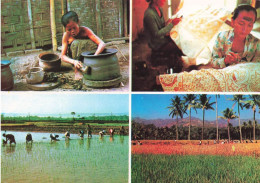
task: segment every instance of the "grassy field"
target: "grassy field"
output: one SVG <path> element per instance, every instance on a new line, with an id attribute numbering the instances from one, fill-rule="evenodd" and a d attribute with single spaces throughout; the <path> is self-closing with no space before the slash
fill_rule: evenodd
<path id="1" fill-rule="evenodd" d="M 260 159 L 252 157 L 244 156 L 224 156 L 202 155 L 187 155 L 183 156 L 179 155 L 166 155 L 144 154 L 132 154 L 131 175 L 131 181 L 137 183 L 148 182 L 168 182 L 175 183 L 198 182 L 202 183 L 221 182 L 242 182 L 249 183 L 260 182 Z"/>

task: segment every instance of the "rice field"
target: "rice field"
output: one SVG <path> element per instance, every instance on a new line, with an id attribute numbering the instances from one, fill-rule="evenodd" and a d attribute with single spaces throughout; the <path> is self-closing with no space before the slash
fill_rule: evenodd
<path id="1" fill-rule="evenodd" d="M 144 182 L 148 183 L 153 182 L 166 182 L 177 183 L 198 182 L 202 183 L 223 182 L 232 182 L 255 183 L 260 182 L 260 159 L 252 157 L 244 156 L 228 156 L 206 155 L 168 155 L 142 154 L 132 154 L 131 173 L 131 181 L 136 183 L 140 183 Z"/>
<path id="2" fill-rule="evenodd" d="M 1 147 L 1 182 L 6 183 L 17 182 L 21 183 L 34 182 L 44 183 L 49 182 L 96 182 L 121 183 L 128 182 L 128 148 L 129 150 L 128 136 L 115 136 L 112 138 L 106 135 L 101 139 L 99 136 L 95 135 L 91 138 L 85 138 L 82 140 L 75 134 L 71 134 L 71 140 L 66 140 L 63 138 L 64 134 L 58 134 L 60 141 L 50 142 L 49 133 L 31 133 L 33 137 L 34 141 L 32 144 L 25 144 L 25 137 L 28 132 L 12 132 L 16 139 L 16 145 L 12 144 L 11 147 L 9 144 Z"/>
<path id="3" fill-rule="evenodd" d="M 175 183 L 198 182 L 202 183 L 221 182 L 242 182 L 249 183 L 260 182 L 260 143 L 244 143 L 214 144 L 213 141 L 202 141 L 202 145 L 198 145 L 200 141 L 192 141 L 154 140 L 145 140 L 140 142 L 132 141 L 131 172 L 131 180 L 136 183 L 147 182 L 168 182 Z"/>

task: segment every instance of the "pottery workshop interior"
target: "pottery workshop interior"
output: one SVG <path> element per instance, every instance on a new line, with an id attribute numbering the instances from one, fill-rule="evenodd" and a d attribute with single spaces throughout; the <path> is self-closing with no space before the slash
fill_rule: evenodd
<path id="1" fill-rule="evenodd" d="M 129 1 L 103 1 L 97 0 L 81 1 L 59 0 L 42 1 L 26 0 L 2 0 L 1 4 L 1 50 L 2 90 L 27 91 L 27 90 L 44 91 L 52 90 L 59 91 L 129 91 L 129 61 L 130 9 L 130 5 Z M 89 64 L 87 72 L 80 70 L 82 74 L 81 79 L 75 79 L 73 64 L 63 62 L 61 58 L 62 46 L 62 40 L 65 29 L 61 22 L 62 15 L 72 10 L 78 14 L 80 25 L 87 27 L 106 44 L 104 52 L 97 57 L 94 55 L 90 56 L 86 55 L 85 58 Z M 74 58 L 82 61 L 84 66 L 84 58 L 81 54 L 86 51 L 91 52 L 99 47 L 90 39 L 79 39 L 73 41 L 71 45 L 71 53 Z M 105 60 L 100 64 L 99 60 Z M 83 70 L 87 67 L 82 67 Z"/>

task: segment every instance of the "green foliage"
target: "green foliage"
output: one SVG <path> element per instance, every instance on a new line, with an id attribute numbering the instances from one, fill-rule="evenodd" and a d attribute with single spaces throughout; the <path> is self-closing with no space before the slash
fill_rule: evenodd
<path id="1" fill-rule="evenodd" d="M 175 126 L 169 127 L 171 128 L 165 127 L 156 127 L 156 126 L 152 124 L 146 125 L 138 123 L 134 121 L 132 121 L 132 140 L 172 140 L 176 139 L 176 134 L 175 132 L 176 128 Z M 251 121 L 248 122 L 244 122 L 242 127 L 242 131 L 244 135 L 244 139 L 252 139 L 253 135 L 252 130 L 253 132 L 253 126 Z M 216 128 L 212 127 L 209 127 L 204 129 L 204 139 L 207 139 L 212 140 L 216 139 Z M 230 136 L 231 140 L 239 140 L 240 138 L 239 130 L 239 126 L 234 127 L 231 125 L 229 126 L 230 132 Z M 202 129 L 200 127 L 192 126 L 191 127 L 191 139 L 194 140 L 200 140 L 201 138 L 200 134 Z M 186 140 L 188 136 L 188 129 L 190 127 L 184 126 L 180 126 L 178 127 L 179 133 L 179 139 L 182 140 Z M 219 133 L 220 139 L 228 139 L 228 132 L 227 128 L 219 128 Z M 256 125 L 256 139 L 260 139 L 260 125 Z"/>
<path id="2" fill-rule="evenodd" d="M 126 115 L 118 115 L 120 116 L 114 115 L 111 115 L 107 116 L 85 116 L 87 117 L 82 116 L 78 118 L 75 118 L 75 122 L 88 123 L 129 123 L 129 117 Z M 70 117 L 65 118 L 57 117 L 53 117 L 47 116 L 49 117 L 30 116 L 30 121 L 37 122 L 51 122 L 68 123 L 72 122 Z M 17 116 L 15 117 L 5 116 L 3 120 L 3 117 L 1 121 L 3 123 L 23 123 L 28 121 L 28 116 Z"/>
<path id="3" fill-rule="evenodd" d="M 260 174 L 259 176 L 260 168 L 259 166 L 260 162 L 260 158 L 256 159 L 252 157 L 236 156 L 229 157 L 221 156 L 207 156 L 203 155 L 195 156 L 164 155 L 137 155 L 133 154 L 132 157 L 132 163 L 131 165 L 132 169 L 131 178 L 132 182 L 140 183 L 145 182 L 149 183 L 152 182 L 169 182 L 173 183 L 182 182 L 201 182 L 199 183 L 210 182 L 260 182 Z"/>

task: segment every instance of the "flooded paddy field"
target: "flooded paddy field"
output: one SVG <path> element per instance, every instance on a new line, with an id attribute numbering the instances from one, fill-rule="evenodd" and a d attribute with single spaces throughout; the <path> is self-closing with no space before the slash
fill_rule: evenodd
<path id="1" fill-rule="evenodd" d="M 55 141 L 51 142 L 50 137 L 50 133 L 31 133 L 34 141 L 31 143 L 26 144 L 25 139 L 27 132 L 6 132 L 13 134 L 16 140 L 16 144 L 8 145 L 2 145 L 1 150 L 1 182 L 66 182 L 121 182 L 119 183 L 128 182 L 128 136 L 119 136 L 115 135 L 113 138 L 106 135 L 102 138 L 97 135 L 93 135 L 93 137 L 88 139 L 86 135 L 84 139 L 82 139 L 76 134 L 71 134 L 71 139 L 65 141 L 64 134 L 54 133 L 59 136 L 60 141 Z M 4 138 L 2 135 L 5 132 L 1 131 L 2 140 Z"/>

